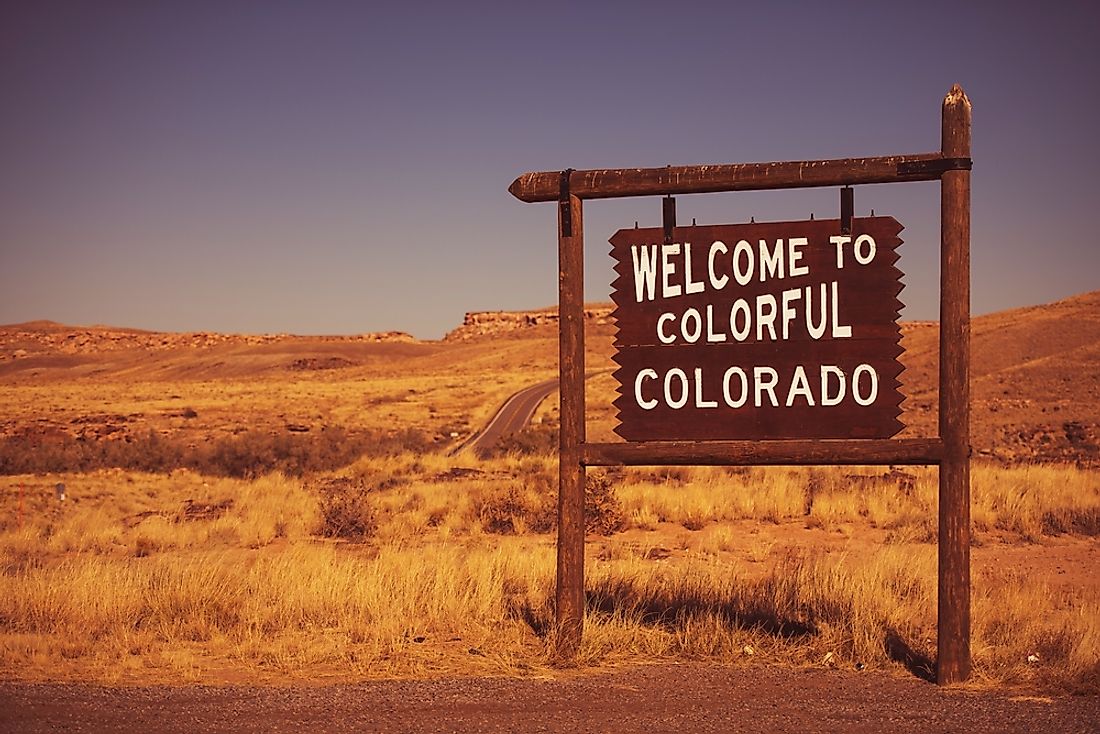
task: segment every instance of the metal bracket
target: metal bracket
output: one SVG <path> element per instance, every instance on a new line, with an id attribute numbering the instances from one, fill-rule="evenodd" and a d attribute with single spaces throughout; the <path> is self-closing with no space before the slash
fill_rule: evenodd
<path id="1" fill-rule="evenodd" d="M 840 211 L 841 233 L 845 235 L 851 235 L 852 221 L 854 210 L 854 191 L 850 186 L 846 186 L 840 189 Z"/>
<path id="2" fill-rule="evenodd" d="M 573 230 L 572 226 L 570 181 L 571 175 L 574 169 L 570 168 L 561 171 L 560 175 L 559 192 L 559 207 L 562 237 L 573 237 Z"/>
<path id="3" fill-rule="evenodd" d="M 669 244 L 672 242 L 676 225 L 676 200 L 671 196 L 665 196 L 662 201 L 662 215 L 664 243 Z"/>
<path id="4" fill-rule="evenodd" d="M 897 164 L 897 172 L 898 176 L 935 174 L 939 175 L 954 170 L 972 170 L 972 159 L 968 157 L 961 158 L 940 158 L 936 159 L 902 162 Z"/>

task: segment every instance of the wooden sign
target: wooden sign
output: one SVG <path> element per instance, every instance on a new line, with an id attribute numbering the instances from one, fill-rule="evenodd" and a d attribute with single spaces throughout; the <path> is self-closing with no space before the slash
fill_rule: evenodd
<path id="1" fill-rule="evenodd" d="M 888 438 L 900 431 L 900 329 L 898 325 L 902 273 L 895 266 L 901 225 L 891 217 L 853 218 L 850 233 L 842 235 L 840 219 L 673 228 L 669 239 L 662 228 L 622 229 L 610 239 L 617 277 L 612 285 L 618 331 L 616 339 L 618 435 L 629 441 L 744 439 Z"/>

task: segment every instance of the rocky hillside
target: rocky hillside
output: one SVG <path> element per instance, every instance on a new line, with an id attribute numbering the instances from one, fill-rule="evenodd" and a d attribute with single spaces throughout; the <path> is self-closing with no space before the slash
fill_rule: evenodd
<path id="1" fill-rule="evenodd" d="M 284 334 L 247 335 L 206 332 L 157 332 L 111 327 L 74 327 L 47 321 L 38 321 L 0 327 L 0 362 L 19 359 L 43 353 L 79 355 L 128 350 L 142 350 L 148 352 L 188 349 L 203 349 L 227 345 L 240 346 L 257 346 L 304 339 L 323 342 L 348 344 L 367 343 L 407 343 L 417 341 L 407 333 L 394 331 L 347 336 L 300 337 Z"/>
<path id="2" fill-rule="evenodd" d="M 533 311 L 511 311 L 466 312 L 462 325 L 448 333 L 444 338 L 445 341 L 465 341 L 479 337 L 497 335 L 544 325 L 556 325 L 560 319 L 557 307 Z M 593 304 L 586 307 L 585 312 L 586 321 L 593 325 L 603 325 L 611 323 L 612 304 Z"/>

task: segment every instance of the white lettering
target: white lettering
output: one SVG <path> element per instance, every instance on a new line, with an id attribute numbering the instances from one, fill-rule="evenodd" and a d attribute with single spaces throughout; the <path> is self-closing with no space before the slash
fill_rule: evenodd
<path id="1" fill-rule="evenodd" d="M 681 250 L 679 243 L 661 245 L 662 267 L 662 297 L 667 298 L 671 298 L 680 296 L 683 288 L 678 284 L 670 284 L 670 278 L 675 272 L 675 264 L 670 261 L 670 256 L 679 255 Z"/>
<path id="2" fill-rule="evenodd" d="M 874 368 L 867 364 L 861 364 L 854 371 L 852 381 L 853 397 L 856 403 L 862 406 L 868 406 L 876 401 L 878 389 L 878 378 L 877 373 Z M 869 389 L 867 394 L 862 394 L 860 388 L 861 381 L 860 378 L 863 374 L 867 375 L 869 379 Z"/>
<path id="3" fill-rule="evenodd" d="M 707 343 L 723 343 L 726 339 L 725 333 L 714 331 L 714 308 L 713 304 L 708 304 L 706 308 L 707 338 Z"/>
<path id="4" fill-rule="evenodd" d="M 799 265 L 803 256 L 802 247 L 808 245 L 808 239 L 804 237 L 797 237 L 788 239 L 788 274 L 791 278 L 809 274 L 809 269 L 808 265 Z"/>
<path id="5" fill-rule="evenodd" d="M 733 274 L 737 283 L 742 286 L 746 285 L 751 281 L 754 270 L 754 254 L 751 245 L 745 240 L 740 240 L 735 247 L 732 258 Z M 744 270 L 741 265 L 742 255 L 748 260 Z"/>
<path id="6" fill-rule="evenodd" d="M 640 303 L 644 300 L 653 300 L 654 296 L 657 266 L 657 246 L 633 245 L 631 251 L 633 259 L 636 295 L 636 302 Z"/>
<path id="7" fill-rule="evenodd" d="M 717 253 L 728 254 L 728 249 L 723 241 L 716 241 L 712 243 L 709 254 L 708 268 L 709 277 L 712 288 L 719 290 L 723 289 L 729 281 L 729 276 L 724 274 L 718 277 L 715 270 L 715 261 Z"/>
<path id="8" fill-rule="evenodd" d="M 821 382 L 821 398 L 820 402 L 822 406 L 833 406 L 837 405 L 844 399 L 846 392 L 846 380 L 844 372 L 835 366 L 829 365 L 823 365 L 820 370 Z M 837 378 L 837 389 L 836 394 L 830 395 L 829 388 L 829 378 L 831 375 Z"/>
<path id="9" fill-rule="evenodd" d="M 863 233 L 856 238 L 853 249 L 854 256 L 857 262 L 861 265 L 868 265 L 875 257 L 877 248 L 875 240 L 871 236 Z M 861 245 L 866 245 L 867 249 L 866 255 L 864 254 Z"/>
<path id="10" fill-rule="evenodd" d="M 686 405 L 688 398 L 688 382 L 686 374 L 681 368 L 673 368 L 665 375 L 664 384 L 664 395 L 666 404 L 673 409 L 678 409 L 682 408 Z M 671 384 L 674 377 L 680 382 L 680 388 L 681 392 L 680 396 L 677 400 L 673 400 L 671 393 Z"/>
<path id="11" fill-rule="evenodd" d="M 759 240 L 760 264 L 759 281 L 763 282 L 769 277 L 784 278 L 783 246 L 783 239 L 777 239 L 774 248 L 769 254 L 766 240 Z"/>
<path id="12" fill-rule="evenodd" d="M 843 235 L 830 236 L 830 242 L 836 246 L 836 263 L 838 269 L 843 269 L 844 265 L 843 256 L 843 245 L 847 244 L 851 242 L 851 237 Z"/>
<path id="13" fill-rule="evenodd" d="M 797 396 L 803 396 L 808 406 L 814 406 L 814 402 L 804 367 L 800 365 L 796 366 L 790 389 L 789 389 L 785 403 L 786 407 L 792 407 Z"/>
<path id="14" fill-rule="evenodd" d="M 732 335 L 737 342 L 742 342 L 749 336 L 752 321 L 750 307 L 745 299 L 737 299 L 731 308 L 730 317 L 730 327 Z M 743 322 L 743 328 L 738 328 L 738 317 L 739 313 Z"/>
<path id="15" fill-rule="evenodd" d="M 757 366 L 754 370 L 755 394 L 754 403 L 756 407 L 761 407 L 763 393 L 767 392 L 771 403 L 773 407 L 778 407 L 779 404 L 775 394 L 775 387 L 778 382 L 778 373 L 774 368 Z M 765 382 L 765 375 L 770 379 Z"/>
<path id="16" fill-rule="evenodd" d="M 772 341 L 776 341 L 777 337 L 775 327 L 775 320 L 777 312 L 777 302 L 775 296 L 771 294 L 763 294 L 757 298 L 756 305 L 756 315 L 757 319 L 756 328 L 756 337 L 757 341 L 763 341 L 763 331 L 766 326 L 770 333 Z"/>
<path id="17" fill-rule="evenodd" d="M 694 344 L 700 339 L 702 332 L 702 323 L 701 316 L 698 310 L 694 308 L 690 308 L 686 310 L 681 319 L 681 332 L 683 337 L 686 342 Z M 693 327 L 690 322 L 693 322 Z"/>
<path id="18" fill-rule="evenodd" d="M 807 330 L 812 339 L 817 340 L 821 339 L 825 333 L 827 322 L 827 312 L 826 308 L 827 294 L 827 286 L 823 282 L 820 286 L 820 318 L 818 324 L 813 324 L 812 318 L 813 286 L 807 286 L 805 290 L 806 314 L 806 324 Z"/>
<path id="19" fill-rule="evenodd" d="M 650 400 L 644 399 L 642 395 L 642 382 L 644 378 L 655 379 L 658 377 L 656 370 L 648 368 L 640 370 L 635 380 L 635 396 L 637 404 L 644 410 L 652 410 L 658 405 L 658 401 L 654 399 Z"/>
<path id="20" fill-rule="evenodd" d="M 714 400 L 703 400 L 703 372 L 702 368 L 697 367 L 694 371 L 695 393 L 695 407 L 700 408 L 718 408 L 718 403 Z"/>
<path id="21" fill-rule="evenodd" d="M 675 340 L 675 335 L 666 335 L 665 331 L 663 327 L 665 323 L 670 322 L 675 320 L 675 315 L 671 313 L 663 313 L 658 317 L 657 324 L 657 335 L 659 340 L 665 344 L 672 344 Z"/>
<path id="22" fill-rule="evenodd" d="M 850 325 L 841 325 L 839 317 L 839 308 L 838 281 L 831 281 L 832 303 L 832 336 L 835 338 L 851 338 L 852 334 L 852 329 Z"/>
<path id="23" fill-rule="evenodd" d="M 745 372 L 742 368 L 734 366 L 726 370 L 723 377 L 723 395 L 725 403 L 733 408 L 740 408 L 747 402 L 749 390 L 748 387 L 748 378 Z M 735 401 L 732 397 L 730 390 L 731 375 L 738 375 L 741 385 L 741 390 L 740 395 Z"/>
<path id="24" fill-rule="evenodd" d="M 720 389 L 714 378 L 707 380 L 707 368 L 703 366 L 673 367 L 662 374 L 651 368 L 641 369 L 635 377 L 633 398 L 641 410 L 650 411 L 660 407 L 677 410 L 689 407 L 697 409 L 742 408 L 751 402 L 756 408 L 833 407 L 851 400 L 864 407 L 874 404 L 879 394 L 879 376 L 871 364 L 860 364 L 849 374 L 836 365 L 807 366 L 799 364 L 785 370 L 782 375 L 775 367 L 765 365 L 743 366 L 731 365 L 726 368 L 721 377 L 721 401 L 713 396 Z M 651 382 L 660 382 L 661 388 L 651 387 Z M 811 379 L 810 370 L 816 370 L 818 374 Z M 655 388 L 661 391 L 654 395 Z"/>
<path id="25" fill-rule="evenodd" d="M 685 267 L 685 293 L 690 294 L 701 293 L 704 289 L 704 281 L 692 281 L 692 268 L 691 243 L 684 243 Z"/>
<path id="26" fill-rule="evenodd" d="M 796 316 L 796 311 L 792 304 L 793 301 L 801 299 L 802 295 L 801 289 L 790 289 L 782 291 L 782 310 L 783 318 L 782 331 L 784 340 L 789 339 L 790 325 Z"/>

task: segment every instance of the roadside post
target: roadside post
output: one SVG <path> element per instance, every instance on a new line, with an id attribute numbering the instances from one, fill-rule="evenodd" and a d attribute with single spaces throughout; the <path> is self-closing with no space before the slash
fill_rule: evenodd
<path id="1" fill-rule="evenodd" d="M 556 591 L 557 655 L 566 660 L 575 654 L 582 640 L 584 612 L 584 492 L 587 466 L 639 465 L 933 465 L 939 468 L 937 683 L 963 682 L 970 674 L 969 282 L 971 104 L 958 84 L 943 99 L 940 152 L 831 160 L 525 173 L 508 190 L 523 202 L 557 201 L 559 272 L 559 372 L 561 407 Z M 941 182 L 939 427 L 937 437 L 894 439 L 901 427 L 899 299 L 901 273 L 896 266 L 902 226 L 891 217 L 853 217 L 853 185 L 935 181 Z M 601 443 L 586 441 L 584 371 L 583 200 L 638 196 L 662 196 L 662 227 L 620 230 L 610 239 L 617 277 L 612 284 L 616 325 L 617 434 L 626 441 Z M 839 219 L 677 227 L 674 196 L 689 194 L 841 186 Z"/>

